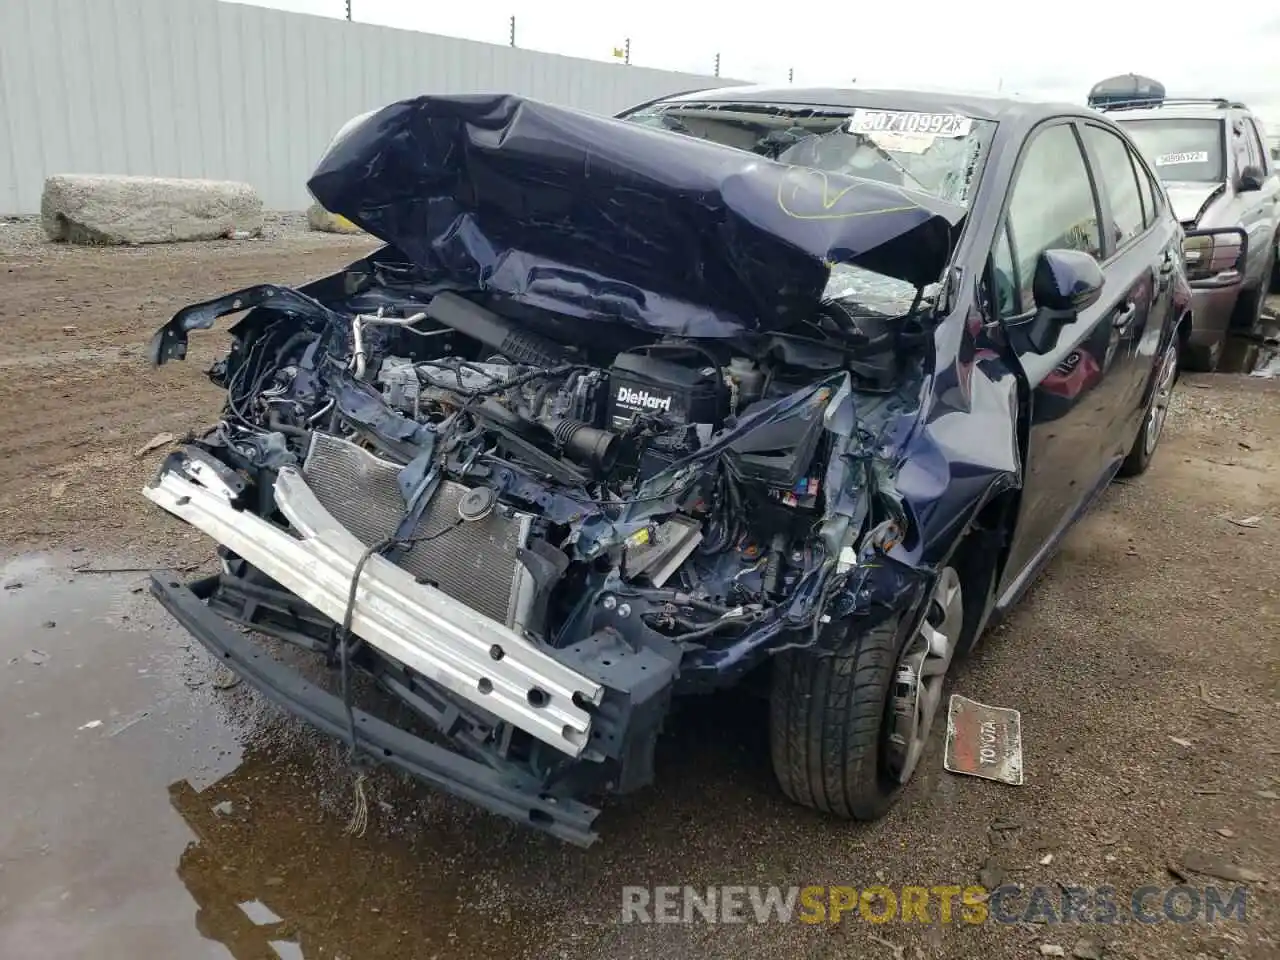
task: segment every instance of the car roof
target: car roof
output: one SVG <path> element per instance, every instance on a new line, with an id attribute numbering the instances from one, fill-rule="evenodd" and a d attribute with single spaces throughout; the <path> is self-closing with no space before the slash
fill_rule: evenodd
<path id="1" fill-rule="evenodd" d="M 745 85 L 686 92 L 662 99 L 658 102 L 683 101 L 722 101 L 844 108 L 862 107 L 927 112 L 956 112 L 977 119 L 1034 123 L 1046 118 L 1064 115 L 1097 117 L 1095 112 L 1081 105 L 937 92 L 852 88 Z"/>
<path id="2" fill-rule="evenodd" d="M 1180 119 L 1225 120 L 1236 112 L 1241 112 L 1243 108 L 1235 107 L 1221 107 L 1203 104 L 1124 108 L 1102 111 L 1114 121 L 1119 122 L 1126 120 L 1142 120 L 1166 118 Z"/>

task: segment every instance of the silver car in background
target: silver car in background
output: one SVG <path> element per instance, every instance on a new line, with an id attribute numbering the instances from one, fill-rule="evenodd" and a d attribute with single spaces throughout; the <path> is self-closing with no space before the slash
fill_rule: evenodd
<path id="1" fill-rule="evenodd" d="M 1228 332 L 1254 332 L 1258 327 L 1267 293 L 1280 288 L 1277 252 L 1280 247 L 1280 177 L 1261 123 L 1244 104 L 1223 99 L 1192 100 L 1161 97 L 1098 105 L 1122 127 L 1146 157 L 1165 187 L 1176 214 L 1186 233 L 1184 248 L 1187 272 L 1194 290 L 1193 329 L 1184 361 L 1194 369 L 1216 370 Z"/>

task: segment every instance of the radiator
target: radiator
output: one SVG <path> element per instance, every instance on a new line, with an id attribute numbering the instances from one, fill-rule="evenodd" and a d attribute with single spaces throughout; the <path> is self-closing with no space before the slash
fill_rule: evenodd
<path id="1" fill-rule="evenodd" d="M 485 519 L 458 524 L 457 502 L 469 491 L 464 485 L 446 480 L 441 483 L 423 513 L 413 537 L 430 536 L 448 528 L 454 528 L 430 542 L 414 544 L 396 563 L 416 578 L 429 583 L 478 612 L 512 628 L 524 626 L 534 593 L 534 580 L 517 558 L 517 551 L 526 544 L 533 516 L 498 505 Z M 345 440 L 316 431 L 303 470 L 305 480 L 325 509 L 364 544 L 373 545 L 394 534 L 405 513 L 405 505 L 395 481 L 401 467 Z"/>

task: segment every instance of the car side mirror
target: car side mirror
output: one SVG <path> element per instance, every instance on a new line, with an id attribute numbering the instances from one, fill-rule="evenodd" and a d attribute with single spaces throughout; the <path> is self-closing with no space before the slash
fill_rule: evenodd
<path id="1" fill-rule="evenodd" d="M 1051 249 L 1042 252 L 1037 260 L 1032 279 L 1032 293 L 1036 311 L 1026 328 L 1027 343 L 1032 351 L 1043 354 L 1053 349 L 1063 326 L 1074 321 L 1080 312 L 1097 303 L 1106 279 L 1097 260 L 1087 252 L 1065 249 Z"/>
<path id="2" fill-rule="evenodd" d="M 1261 189 L 1266 175 L 1261 168 L 1255 165 L 1247 165 L 1240 171 L 1238 190 L 1242 192 L 1256 191 Z"/>

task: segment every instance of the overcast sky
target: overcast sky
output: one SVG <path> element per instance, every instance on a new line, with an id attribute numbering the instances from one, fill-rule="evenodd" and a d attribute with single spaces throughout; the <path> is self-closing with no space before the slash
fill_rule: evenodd
<path id="1" fill-rule="evenodd" d="M 1266 4 L 1206 7 L 1212 32 L 1200 32 L 1172 8 L 1141 0 L 1077 0 L 1052 12 L 1026 0 L 990 0 L 970 5 L 947 0 L 920 0 L 872 5 L 735 0 L 654 0 L 609 4 L 579 0 L 489 0 L 450 2 L 435 0 L 351 0 L 355 20 L 495 43 L 507 43 L 510 16 L 516 16 L 518 47 L 606 61 L 630 37 L 633 65 L 711 74 L 716 53 L 721 53 L 721 76 L 766 83 L 785 83 L 792 68 L 796 84 L 907 87 L 1014 93 L 1030 97 L 1081 102 L 1094 81 L 1131 70 L 1161 80 L 1173 96 L 1227 96 L 1244 100 L 1269 122 L 1269 133 L 1280 133 L 1280 8 Z M 257 5 L 344 18 L 345 0 L 249 0 Z M 1234 29 L 1215 10 L 1230 13 Z"/>

